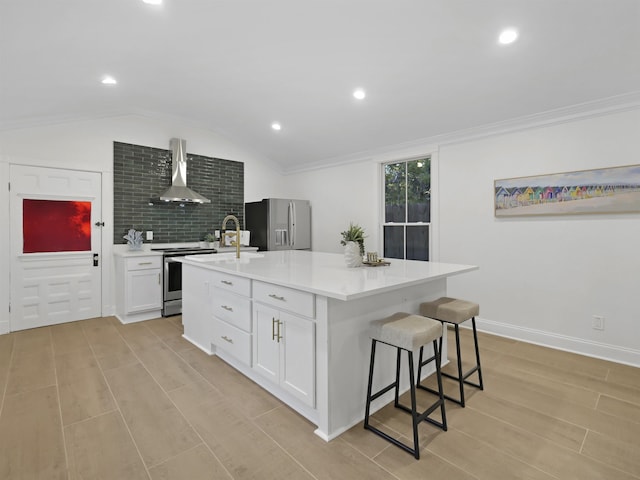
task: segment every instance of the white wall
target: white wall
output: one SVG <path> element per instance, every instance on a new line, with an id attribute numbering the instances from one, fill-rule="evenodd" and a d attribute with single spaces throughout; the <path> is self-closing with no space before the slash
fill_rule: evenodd
<path id="1" fill-rule="evenodd" d="M 477 273 L 450 279 L 450 294 L 480 303 L 483 329 L 536 342 L 640 365 L 640 311 L 637 306 L 637 298 L 640 293 L 640 214 L 593 215 L 499 219 L 493 215 L 493 183 L 495 179 L 637 164 L 640 147 L 640 110 L 635 110 L 540 128 L 444 147 L 440 151 L 440 261 L 476 264 L 481 267 Z M 605 316 L 605 331 L 592 330 L 592 315 Z"/>
<path id="2" fill-rule="evenodd" d="M 352 163 L 285 177 L 285 188 L 291 196 L 311 199 L 313 208 L 313 250 L 341 252 L 339 233 L 352 219 L 364 226 L 369 236 L 366 248 L 381 251 L 378 221 L 380 198 L 379 163 L 433 153 L 432 176 L 438 179 L 433 185 L 432 212 L 435 236 L 432 240 L 432 260 L 479 265 L 479 271 L 448 279 L 449 295 L 478 302 L 481 306 L 480 328 L 498 334 L 640 366 L 640 313 L 636 299 L 640 293 L 640 214 L 600 215 L 496 219 L 493 213 L 493 183 L 495 179 L 635 164 L 640 150 L 640 110 L 587 118 L 445 146 L 434 152 L 433 145 L 419 145 Z M 606 317 L 604 331 L 593 330 L 590 325 L 593 314 Z"/>
<path id="3" fill-rule="evenodd" d="M 175 118 L 152 118 L 141 115 L 125 115 L 105 118 L 26 128 L 0 132 L 0 185 L 6 185 L 9 179 L 9 163 L 22 164 L 103 172 L 103 219 L 106 225 L 103 231 L 103 259 L 112 259 L 111 245 L 113 237 L 113 141 L 169 149 L 169 138 L 176 137 L 187 139 L 187 152 L 208 156 L 245 162 L 245 200 L 250 201 L 278 195 L 281 189 L 282 178 L 276 166 L 256 153 L 237 145 L 223 137 Z M 0 301 L 0 334 L 7 327 L 8 311 L 4 306 L 9 304 L 9 236 L 8 191 L 3 187 L 0 191 L 0 228 L 4 233 L 1 237 L 0 256 Z M 102 310 L 104 315 L 113 314 L 114 284 L 112 262 L 103 262 L 103 283 Z"/>
<path id="4" fill-rule="evenodd" d="M 315 170 L 285 177 L 284 190 L 287 197 L 306 199 L 310 200 L 312 208 L 312 250 L 337 253 L 343 251 L 344 247 L 340 245 L 341 237 L 340 233 L 348 228 L 351 221 L 363 227 L 367 236 L 365 240 L 365 248 L 371 251 L 378 250 L 378 221 L 379 189 L 376 188 L 380 181 L 379 168 L 375 162 L 365 161 L 342 166 Z"/>

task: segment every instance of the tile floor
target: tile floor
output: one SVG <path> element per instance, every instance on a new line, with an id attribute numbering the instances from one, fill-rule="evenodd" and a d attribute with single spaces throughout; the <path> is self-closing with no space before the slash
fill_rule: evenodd
<path id="1" fill-rule="evenodd" d="M 640 479 L 640 369 L 549 349 L 481 333 L 480 343 L 486 389 L 481 392 L 469 387 L 466 409 L 447 402 L 449 432 L 443 432 L 425 423 L 421 425 L 421 461 L 357 426 L 328 444 L 313 434 L 313 425 L 216 357 L 209 357 L 181 338 L 180 316 L 123 326 L 114 318 L 108 317 L 19 332 L 0 336 L 0 479 L 153 479 L 491 479 Z M 374 422 L 393 433 L 410 437 L 411 427 L 406 414 L 388 405 L 374 415 Z M 471 358 L 469 332 L 464 332 L 463 357 Z M 448 390 L 456 386 L 447 380 Z"/>

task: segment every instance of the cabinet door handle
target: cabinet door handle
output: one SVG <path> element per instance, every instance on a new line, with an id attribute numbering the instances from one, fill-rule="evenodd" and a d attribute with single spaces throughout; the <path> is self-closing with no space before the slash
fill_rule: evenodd
<path id="1" fill-rule="evenodd" d="M 283 323 L 282 321 L 278 320 L 277 321 L 277 340 L 279 344 L 281 342 L 279 341 L 283 338 L 281 334 L 281 326 Z"/>
<path id="2" fill-rule="evenodd" d="M 271 298 L 281 301 L 285 301 L 286 300 L 285 297 L 276 295 L 274 294 L 269 294 L 268 296 Z"/>
<path id="3" fill-rule="evenodd" d="M 221 283 L 227 285 L 232 286 L 233 284 L 233 282 L 224 280 L 221 280 Z"/>
<path id="4" fill-rule="evenodd" d="M 228 311 L 233 312 L 233 308 L 225 305 L 221 305 L 221 309 L 222 308 Z"/>
<path id="5" fill-rule="evenodd" d="M 272 340 L 275 340 L 276 338 L 275 328 L 275 324 L 276 320 L 275 317 L 272 317 Z"/>
<path id="6" fill-rule="evenodd" d="M 140 266 L 145 265 L 150 265 L 154 262 L 138 262 L 139 267 Z"/>
<path id="7" fill-rule="evenodd" d="M 232 339 L 226 336 L 222 336 L 221 338 L 227 342 L 232 344 L 234 343 Z"/>
<path id="8" fill-rule="evenodd" d="M 161 285 L 161 275 L 159 272 L 158 277 L 158 285 Z"/>

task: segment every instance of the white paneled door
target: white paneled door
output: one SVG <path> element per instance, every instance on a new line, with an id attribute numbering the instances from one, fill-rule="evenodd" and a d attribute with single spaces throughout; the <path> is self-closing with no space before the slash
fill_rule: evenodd
<path id="1" fill-rule="evenodd" d="M 10 330 L 14 331 L 101 316 L 102 215 L 101 208 L 101 173 L 16 165 L 11 165 L 10 170 L 11 290 L 11 301 Z"/>

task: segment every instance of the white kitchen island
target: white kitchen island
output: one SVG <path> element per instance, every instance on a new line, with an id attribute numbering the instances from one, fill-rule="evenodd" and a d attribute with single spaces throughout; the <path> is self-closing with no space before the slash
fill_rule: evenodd
<path id="1" fill-rule="evenodd" d="M 282 400 L 316 425 L 316 434 L 329 441 L 363 419 L 370 352 L 369 323 L 399 311 L 417 313 L 421 302 L 446 295 L 446 277 L 475 270 L 476 266 L 428 262 L 392 260 L 390 266 L 347 268 L 342 255 L 307 251 L 279 251 L 275 252 L 243 253 L 240 260 L 229 254 L 186 256 L 183 260 L 183 315 L 184 337 L 209 354 L 215 354 Z M 395 374 L 395 352 L 390 348 L 379 348 L 374 383 L 390 382 Z M 371 405 L 374 411 L 391 400 L 394 392 L 389 392 Z"/>

